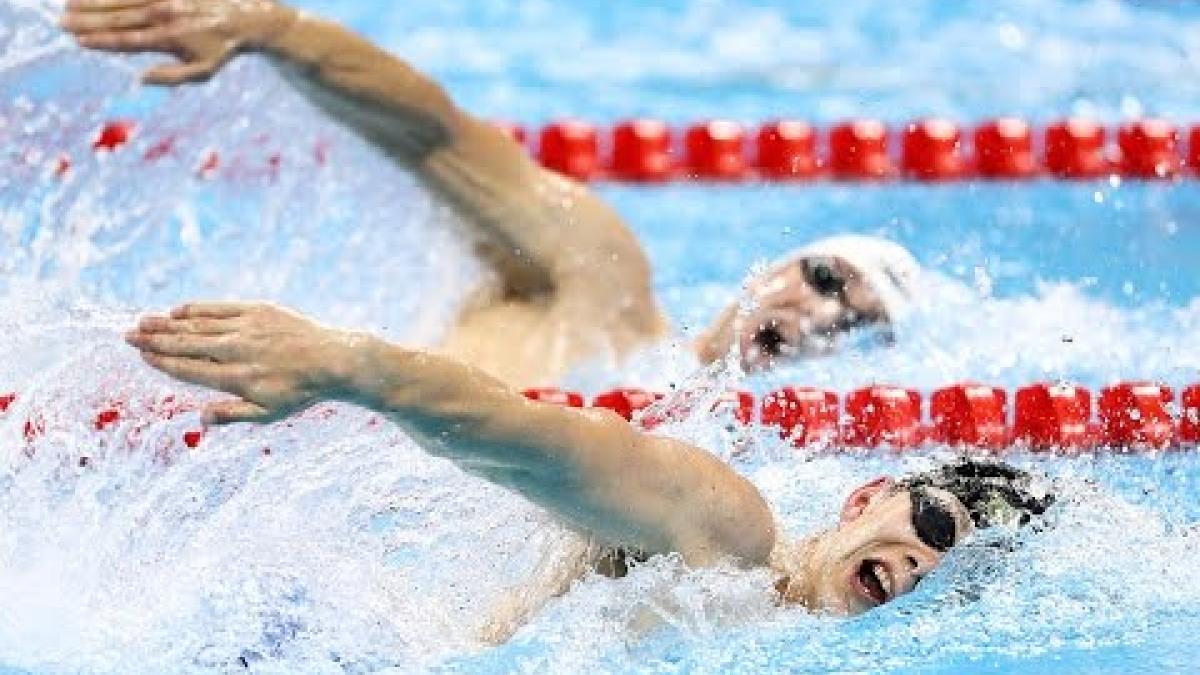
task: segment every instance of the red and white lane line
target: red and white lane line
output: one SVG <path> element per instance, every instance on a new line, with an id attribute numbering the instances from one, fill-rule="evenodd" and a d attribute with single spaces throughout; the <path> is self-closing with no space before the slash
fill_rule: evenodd
<path id="1" fill-rule="evenodd" d="M 1088 119 L 1068 118 L 1039 127 L 1019 118 L 1004 117 L 987 120 L 966 129 L 951 120 L 933 118 L 916 120 L 896 129 L 874 119 L 849 120 L 822 130 L 802 120 L 779 119 L 749 127 L 733 120 L 709 120 L 678 128 L 656 119 L 633 119 L 604 127 L 576 119 L 555 121 L 533 130 L 511 123 L 496 122 L 529 150 L 542 165 L 577 179 L 657 184 L 686 180 L 710 183 L 757 181 L 801 182 L 823 180 L 870 182 L 893 180 L 940 181 L 966 180 L 1092 179 L 1112 176 L 1142 180 L 1175 180 L 1200 177 L 1200 123 L 1183 129 L 1166 120 L 1154 118 L 1132 120 L 1114 129 Z M 196 178 L 238 178 L 250 175 L 275 177 L 285 165 L 322 168 L 331 161 L 328 141 L 301 142 L 263 137 L 248 148 L 209 149 L 192 159 Z M 107 154 L 125 151 L 142 134 L 147 136 L 135 144 L 145 166 L 177 156 L 178 136 L 157 137 L 132 119 L 107 121 L 89 141 L 92 153 Z M 42 149 L 52 174 L 64 178 L 81 158 Z"/>
<path id="2" fill-rule="evenodd" d="M 1179 398 L 1169 386 L 1132 380 L 1106 386 L 1096 394 L 1078 385 L 1040 382 L 1016 389 L 1010 412 L 1010 395 L 1004 388 L 972 383 L 953 384 L 930 392 L 927 407 L 921 391 L 881 383 L 842 394 L 812 387 L 785 386 L 758 399 L 748 391 L 728 391 L 713 406 L 712 414 L 728 414 L 738 425 L 777 429 L 780 436 L 800 448 L 840 449 L 876 448 L 909 449 L 932 443 L 1004 453 L 1010 449 L 1071 454 L 1107 449 L 1122 452 L 1165 450 L 1200 445 L 1200 383 L 1185 388 Z M 100 435 L 120 430 L 131 443 L 148 426 L 196 410 L 197 405 L 169 397 L 140 406 L 114 399 L 91 412 L 91 430 Z M 657 417 L 645 411 L 665 395 L 638 388 L 624 387 L 598 393 L 589 399 L 591 408 L 605 408 L 651 429 L 666 422 L 673 414 L 670 410 Z M 23 409 L 26 419 L 17 421 L 28 444 L 48 433 L 49 411 L 20 408 L 18 393 L 0 394 L 0 424 Z M 580 408 L 590 405 L 582 393 L 552 388 L 525 389 L 524 396 L 534 401 Z M 177 442 L 190 449 L 200 446 L 206 431 L 195 425 L 180 432 Z M 316 419 L 330 419 L 333 410 L 313 414 Z"/>
<path id="3" fill-rule="evenodd" d="M 827 448 L 913 448 L 930 443 L 994 451 L 1023 450 L 1069 454 L 1104 449 L 1123 451 L 1154 451 L 1200 444 L 1200 383 L 1186 388 L 1179 399 L 1170 387 L 1147 382 L 1123 382 L 1104 387 L 1096 397 L 1084 387 L 1068 384 L 1039 383 L 1017 388 L 1010 416 L 1009 393 L 1003 388 L 965 382 L 933 390 L 926 407 L 920 390 L 890 385 L 872 385 L 843 394 L 811 387 L 783 387 L 757 400 L 750 392 L 734 391 L 726 393 L 714 407 L 728 409 L 739 424 L 772 427 L 798 447 Z M 620 388 L 595 395 L 590 405 L 612 410 L 651 429 L 663 420 L 638 415 L 663 395 L 634 388 Z M 585 405 L 582 394 L 554 389 L 529 389 L 523 393 L 532 400 L 578 407 Z"/>

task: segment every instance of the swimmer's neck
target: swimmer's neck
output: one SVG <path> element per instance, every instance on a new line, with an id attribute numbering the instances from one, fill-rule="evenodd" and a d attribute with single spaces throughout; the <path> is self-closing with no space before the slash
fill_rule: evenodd
<path id="1" fill-rule="evenodd" d="M 779 595 L 780 603 L 786 605 L 799 605 L 809 609 L 819 607 L 815 581 L 816 577 L 812 567 L 825 537 L 825 531 L 814 535 L 792 540 L 781 535 L 770 556 L 769 565 L 776 577 L 774 588 Z"/>

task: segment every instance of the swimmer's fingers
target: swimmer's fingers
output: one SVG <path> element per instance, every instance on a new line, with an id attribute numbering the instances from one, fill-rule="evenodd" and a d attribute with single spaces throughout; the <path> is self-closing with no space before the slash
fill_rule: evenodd
<path id="1" fill-rule="evenodd" d="M 157 4 L 162 4 L 162 0 L 69 0 L 64 7 L 69 11 L 90 12 L 115 10 Z"/>
<path id="2" fill-rule="evenodd" d="M 173 85 L 208 79 L 235 55 L 241 42 L 229 21 L 230 6 L 213 6 L 211 0 L 76 0 L 69 3 L 61 21 L 63 28 L 73 34 L 79 45 L 84 48 L 114 52 L 161 52 L 175 55 L 181 62 L 162 64 L 148 69 L 141 78 L 146 84 Z"/>
<path id="3" fill-rule="evenodd" d="M 202 61 L 163 64 L 149 68 L 142 76 L 142 81 L 147 84 L 160 85 L 173 85 L 207 79 L 217 72 L 232 53 L 231 49 L 228 54 L 221 58 Z"/>
<path id="4" fill-rule="evenodd" d="M 236 331 L 240 324 L 230 319 L 199 318 L 185 319 L 176 319 L 159 315 L 147 315 L 140 320 L 137 326 L 137 332 L 152 333 L 186 333 L 202 335 L 222 335 L 231 333 Z"/>
<path id="5" fill-rule="evenodd" d="M 202 302 L 185 304 L 170 311 L 171 318 L 178 319 L 208 318 L 219 319 L 230 319 L 239 317 L 261 306 L 261 303 L 219 302 Z"/>
<path id="6" fill-rule="evenodd" d="M 219 425 L 243 422 L 269 422 L 274 420 L 277 416 L 267 409 L 259 405 L 240 399 L 235 399 L 211 403 L 202 410 L 202 417 L 205 424 L 212 425 Z"/>
<path id="7" fill-rule="evenodd" d="M 148 332 L 138 330 L 128 334 L 125 339 L 129 344 L 143 352 L 149 352 L 157 355 L 186 357 L 224 362 L 232 361 L 238 351 L 233 341 L 222 335 L 213 335 L 173 332 Z"/>
<path id="8" fill-rule="evenodd" d="M 175 41 L 178 36 L 178 29 L 156 25 L 143 28 L 103 30 L 84 33 L 75 33 L 75 38 L 80 46 L 90 49 L 115 52 L 174 52 L 178 49 Z"/>
<path id="9" fill-rule="evenodd" d="M 155 10 L 153 5 L 144 5 L 116 8 L 105 12 L 69 10 L 63 16 L 60 23 L 65 30 L 77 34 L 83 34 L 101 31 L 123 30 L 150 27 L 157 24 L 162 16 Z"/>
<path id="10" fill-rule="evenodd" d="M 237 395 L 241 395 L 250 378 L 248 368 L 240 364 L 224 364 L 205 359 L 180 356 L 174 356 L 143 350 L 140 355 L 147 364 L 179 380 L 216 389 Z"/>

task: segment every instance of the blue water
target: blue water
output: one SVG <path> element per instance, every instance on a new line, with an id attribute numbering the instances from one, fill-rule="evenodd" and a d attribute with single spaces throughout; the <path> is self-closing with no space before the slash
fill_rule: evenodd
<path id="1" fill-rule="evenodd" d="M 1066 489 L 1056 529 L 1003 560 L 964 550 L 908 599 L 856 620 L 839 620 L 774 608 L 755 573 L 688 569 L 657 559 L 622 581 L 588 578 L 501 647 L 483 647 L 473 635 L 502 589 L 569 550 L 573 540 L 526 503 L 425 457 L 400 436 L 348 408 L 275 427 L 230 429 L 208 436 L 200 452 L 183 454 L 174 439 L 195 419 L 153 423 L 130 448 L 125 427 L 105 436 L 91 430 L 91 414 L 116 392 L 132 402 L 188 391 L 143 369 L 117 338 L 138 311 L 202 296 L 275 299 L 340 325 L 363 326 L 415 344 L 434 342 L 480 273 L 449 214 L 403 174 L 304 105 L 255 59 L 241 59 L 213 82 L 168 93 L 136 87 L 133 75 L 153 58 L 120 59 L 77 52 L 52 28 L 48 2 L 0 0 L 0 368 L 0 387 L 25 393 L 19 408 L 0 419 L 0 673 L 238 671 L 243 660 L 254 672 L 1188 672 L 1200 655 L 1191 637 L 1200 627 L 1196 573 L 1199 464 L 1190 452 L 1159 457 L 1015 458 L 1050 472 Z M 486 116 L 536 124 L 566 114 L 602 122 L 646 114 L 681 123 L 717 115 L 752 123 L 781 114 L 827 123 L 851 115 L 874 115 L 896 124 L 930 113 L 967 121 L 1016 113 L 1038 122 L 1080 113 L 1112 123 L 1146 113 L 1199 122 L 1200 10 L 1187 3 L 1070 1 L 971 3 L 606 2 L 304 3 L 361 31 L 440 79 L 461 104 Z M 844 389 L 880 379 L 928 389 L 966 377 L 1011 387 L 1042 379 L 1072 379 L 1094 387 L 1122 378 L 1159 379 L 1177 386 L 1200 381 L 1200 227 L 1200 181 L 1145 183 L 1101 180 L 1081 183 L 596 187 L 629 220 L 654 262 L 656 291 L 680 335 L 690 335 L 731 299 L 750 268 L 823 234 L 850 231 L 884 234 L 907 244 L 930 270 L 927 295 L 891 350 L 853 345 L 838 358 L 808 362 L 741 385 L 759 392 L 786 380 Z M 795 454 L 766 435 L 735 466 L 752 478 L 796 534 L 827 524 L 848 489 L 875 474 L 924 467 L 940 448 L 904 456 L 818 457 Z M 582 368 L 569 381 L 588 392 L 609 384 L 686 385 L 695 365 L 666 344 L 614 371 Z M 125 151 L 97 159 L 86 148 L 100 122 L 116 115 L 136 117 L 142 128 Z M 670 430 L 727 458 L 733 442 L 722 421 L 701 418 Z M 50 410 L 49 434 L 25 457 L 23 418 Z M 231 168 L 210 182 L 193 178 L 198 157 L 218 150 Z M 179 135 L 176 154 L 148 165 L 142 153 L 165 135 Z M 660 615 L 664 626 L 638 637 L 628 627 L 645 610 Z M 70 179 L 57 181 L 46 168 L 60 151 L 76 161 Z M 283 159 L 274 177 L 263 159 L 274 152 Z M 317 142 L 330 148 L 324 167 L 312 155 Z"/>

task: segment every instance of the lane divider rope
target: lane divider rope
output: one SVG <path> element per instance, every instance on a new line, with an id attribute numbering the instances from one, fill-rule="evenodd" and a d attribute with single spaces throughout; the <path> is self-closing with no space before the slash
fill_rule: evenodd
<path id="1" fill-rule="evenodd" d="M 1009 393 L 1004 388 L 975 383 L 959 383 L 932 390 L 926 407 L 920 390 L 878 383 L 843 394 L 812 387 L 784 386 L 757 399 L 751 392 L 734 390 L 723 393 L 707 413 L 727 418 L 737 426 L 775 429 L 780 438 L 799 448 L 822 449 L 886 448 L 905 450 L 932 443 L 999 453 L 1014 449 L 1070 455 L 1108 449 L 1120 452 L 1160 451 L 1200 445 L 1200 383 L 1186 387 L 1178 398 L 1170 386 L 1144 381 L 1125 381 L 1106 386 L 1096 394 L 1075 384 L 1039 382 L 1016 389 L 1010 416 Z M 90 420 L 90 431 L 99 434 L 122 434 L 131 448 L 151 425 L 198 409 L 196 404 L 172 397 L 141 403 L 113 399 L 97 407 Z M 682 406 L 655 406 L 665 395 L 639 388 L 624 387 L 596 393 L 589 406 L 608 409 L 650 431 L 694 411 L 684 396 Z M 65 422 L 45 410 L 26 409 L 23 423 L 18 419 L 29 455 L 35 442 Z M 530 401 L 581 408 L 590 404 L 582 393 L 554 388 L 533 388 L 522 392 Z M 167 442 L 197 449 L 207 431 L 194 425 Z M 0 424 L 18 411 L 19 394 L 0 394 Z M 332 409 L 315 408 L 308 413 L 325 420 L 333 414 Z"/>
<path id="2" fill-rule="evenodd" d="M 1186 149 L 1181 129 L 1167 120 L 1155 118 L 1132 120 L 1113 130 L 1098 122 L 1079 118 L 1062 119 L 1037 129 L 1024 119 L 1004 117 L 984 121 L 967 130 L 951 120 L 935 118 L 917 119 L 895 130 L 879 120 L 855 119 L 821 130 L 801 120 L 774 120 L 756 126 L 752 135 L 745 125 L 731 120 L 708 120 L 687 126 L 682 132 L 657 119 L 624 120 L 607 129 L 578 119 L 558 120 L 531 132 L 519 124 L 496 122 L 547 167 L 582 181 L 605 180 L 649 184 L 688 180 L 711 183 L 754 181 L 916 181 L 1067 179 L 1092 179 L 1112 176 L 1145 180 L 1173 180 L 1200 176 L 1200 123 L 1188 128 Z M 327 165 L 331 148 L 323 140 L 301 149 L 296 141 L 283 141 L 279 150 L 256 149 L 262 156 L 247 159 L 242 150 L 207 150 L 193 160 L 195 177 L 277 176 L 285 160 L 320 167 Z M 90 149 L 101 156 L 121 151 L 133 142 L 140 129 L 135 120 L 123 119 L 107 121 L 91 138 Z M 170 135 L 141 142 L 142 161 L 150 165 L 173 156 L 182 138 Z M 49 173 L 60 178 L 69 174 L 77 160 L 64 152 L 50 158 Z M 263 147 L 269 139 L 263 137 L 252 144 Z"/>
<path id="3" fill-rule="evenodd" d="M 1003 388 L 973 383 L 960 383 L 936 389 L 929 395 L 928 417 L 923 417 L 923 395 L 916 389 L 879 384 L 857 389 L 843 395 L 812 387 L 784 387 L 763 396 L 759 402 L 749 391 L 727 391 L 713 407 L 713 412 L 725 411 L 737 424 L 777 428 L 780 437 L 801 448 L 913 448 L 929 443 L 1002 452 L 1011 449 L 1071 454 L 1106 449 L 1125 451 L 1161 450 L 1200 444 L 1200 383 L 1185 388 L 1177 404 L 1174 389 L 1161 384 L 1133 381 L 1107 385 L 1095 396 L 1086 388 L 1070 384 L 1041 382 L 1017 388 L 1011 418 L 1008 392 Z M 672 420 L 672 412 L 650 407 L 664 395 L 635 388 L 619 388 L 594 396 L 591 406 L 608 409 L 650 430 Z M 550 388 L 523 391 L 530 400 L 576 407 L 585 405 L 582 394 Z"/>

